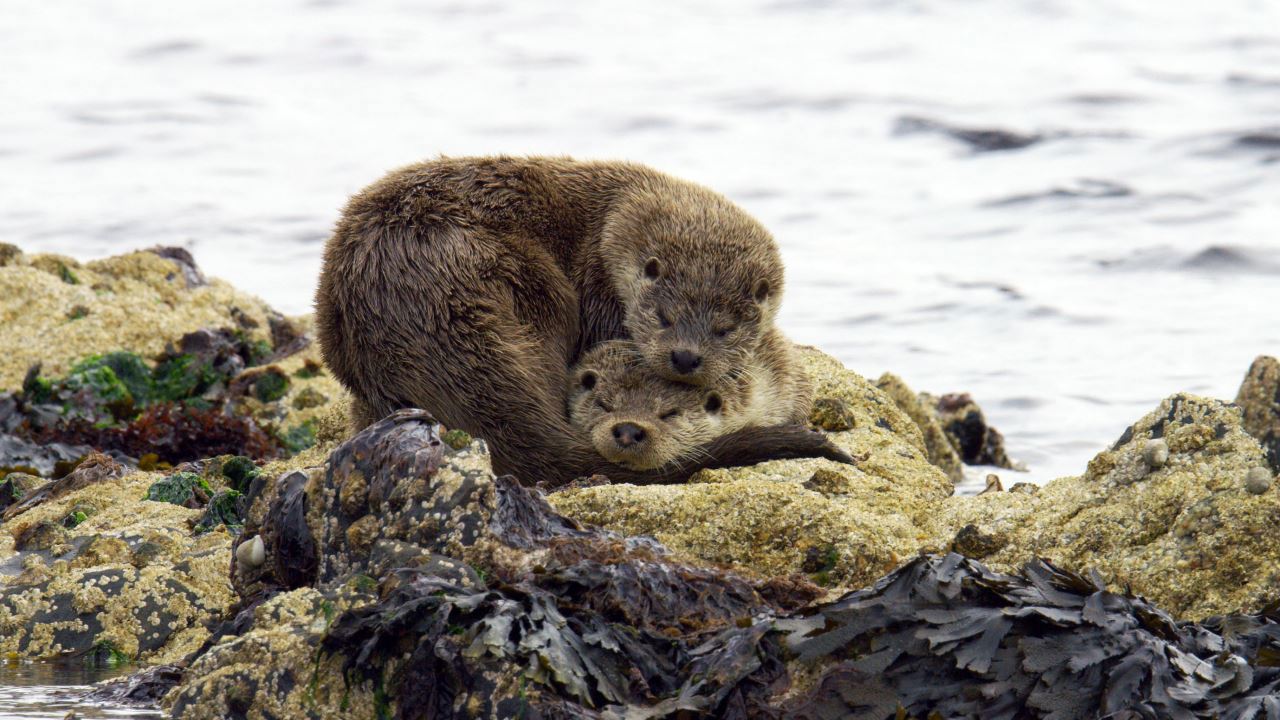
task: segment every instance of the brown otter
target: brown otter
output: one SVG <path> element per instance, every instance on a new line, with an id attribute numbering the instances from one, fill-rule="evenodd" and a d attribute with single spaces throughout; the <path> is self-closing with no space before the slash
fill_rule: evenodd
<path id="1" fill-rule="evenodd" d="M 617 480 L 666 481 L 680 478 L 680 470 L 627 475 L 616 466 L 600 467 L 600 458 L 575 436 L 564 415 L 567 371 L 580 352 L 604 340 L 631 338 L 656 372 L 694 384 L 713 382 L 741 369 L 770 329 L 782 290 L 782 266 L 771 236 L 755 220 L 717 193 L 638 165 L 545 158 L 442 158 L 393 171 L 351 199 L 327 244 L 316 302 L 318 336 L 327 365 L 353 394 L 356 425 L 363 427 L 401 407 L 429 408 L 443 423 L 489 440 L 496 471 L 515 473 L 527 482 L 563 482 L 590 472 L 603 472 Z M 772 432 L 756 429 L 714 440 L 707 465 L 757 462 L 762 453 L 844 456 L 823 438 L 794 429 Z"/>
<path id="2" fill-rule="evenodd" d="M 732 375 L 711 389 L 670 382 L 652 372 L 629 340 L 601 343 L 583 355 L 572 372 L 568 390 L 570 423 L 608 461 L 634 469 L 647 469 L 688 462 L 699 457 L 700 447 L 718 436 L 749 426 L 763 427 L 806 422 L 810 410 L 811 383 L 794 358 L 791 343 L 776 331 L 771 331 L 743 371 Z"/>

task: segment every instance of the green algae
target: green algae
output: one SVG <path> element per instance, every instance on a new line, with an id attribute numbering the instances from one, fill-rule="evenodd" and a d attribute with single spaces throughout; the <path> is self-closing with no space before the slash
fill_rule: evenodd
<path id="1" fill-rule="evenodd" d="M 195 529 L 196 533 L 208 532 L 216 528 L 220 525 L 224 525 L 234 533 L 239 531 L 244 525 L 245 500 L 243 494 L 233 489 L 224 489 L 216 492 L 209 500 L 206 512 L 197 523 Z"/>
<path id="2" fill-rule="evenodd" d="M 128 665 L 134 662 L 132 658 L 111 641 L 104 640 L 96 643 L 82 657 L 84 664 L 90 667 L 101 668 L 114 668 Z"/>
<path id="3" fill-rule="evenodd" d="M 162 360 L 153 371 L 154 395 L 157 400 L 170 401 L 178 401 L 195 396 L 217 383 L 221 378 L 208 362 L 202 361 L 190 354 L 184 354 Z"/>
<path id="4" fill-rule="evenodd" d="M 212 492 L 212 488 L 204 478 L 197 474 L 189 472 L 177 472 L 153 483 L 148 489 L 144 499 L 159 502 L 165 502 L 180 506 L 189 507 L 203 502 L 200 496 L 207 499 Z"/>
<path id="5" fill-rule="evenodd" d="M 441 435 L 441 439 L 452 448 L 456 450 L 461 450 L 469 446 L 472 441 L 472 436 L 464 431 L 456 429 L 445 431 Z"/>
<path id="6" fill-rule="evenodd" d="M 252 459 L 244 456 L 236 456 L 227 460 L 221 465 L 220 472 L 227 480 L 230 488 L 241 493 L 246 493 L 254 480 L 262 473 Z"/>
<path id="7" fill-rule="evenodd" d="M 284 447 L 292 454 L 296 454 L 315 445 L 317 436 L 317 424 L 315 420 L 308 420 L 279 434 L 278 438 Z"/>
<path id="8" fill-rule="evenodd" d="M 287 393 L 290 386 L 289 378 L 279 369 L 272 367 L 263 372 L 254 379 L 253 386 L 253 395 L 262 402 L 272 402 L 282 399 Z"/>

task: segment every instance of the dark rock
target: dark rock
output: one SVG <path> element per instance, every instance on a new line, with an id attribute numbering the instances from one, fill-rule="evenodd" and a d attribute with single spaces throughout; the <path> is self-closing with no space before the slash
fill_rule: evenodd
<path id="1" fill-rule="evenodd" d="M 19 551 L 40 550 L 49 550 L 66 542 L 68 538 L 67 530 L 61 524 L 49 521 L 41 521 L 25 528 L 18 532 L 14 539 L 14 548 Z"/>
<path id="2" fill-rule="evenodd" d="M 216 528 L 220 525 L 225 525 L 230 531 L 235 532 L 242 527 L 247 504 L 243 494 L 233 489 L 223 489 L 215 492 L 208 500 L 206 511 L 198 521 L 195 527 L 196 532 L 206 532 Z"/>
<path id="3" fill-rule="evenodd" d="M 174 262 L 180 269 L 185 285 L 188 289 L 206 285 L 207 281 L 197 266 L 193 257 L 189 251 L 184 248 L 172 246 L 157 246 L 149 249 L 151 253 Z"/>
<path id="4" fill-rule="evenodd" d="M 401 411 L 357 435 L 334 452 L 324 472 L 290 474 L 273 487 L 270 509 L 250 521 L 273 543 L 262 574 L 280 588 L 311 578 L 290 602 L 303 613 L 290 621 L 271 600 L 237 616 L 236 640 L 214 644 L 193 662 L 210 681 L 183 685 L 172 696 L 175 715 L 212 713 L 234 688 L 244 714 L 297 702 L 307 683 L 348 685 L 343 697 L 365 697 L 379 716 L 403 718 L 453 717 L 458 706 L 479 717 L 610 718 L 1055 718 L 1253 718 L 1280 702 L 1280 625 L 1271 614 L 1214 619 L 1202 625 L 1178 623 L 1144 600 L 1105 591 L 1099 582 L 1035 561 L 1018 574 L 999 574 L 957 554 L 921 556 L 867 589 L 815 606 L 818 590 L 807 583 L 765 583 L 673 560 L 657 542 L 580 527 L 552 511 L 540 494 L 507 477 L 495 478 L 466 454 L 440 441 L 437 426 L 422 411 Z M 290 660 L 268 654 L 260 666 L 236 660 L 245 644 L 269 643 L 283 633 L 305 649 Z M 316 570 L 289 575 L 289 566 L 315 558 Z M 297 546 L 306 535 L 316 544 L 280 553 L 281 538 Z M 329 617 L 327 632 L 317 633 L 313 612 Z M 377 596 L 351 594 L 352 585 L 377 589 Z M 830 562 L 819 551 L 811 560 L 816 572 Z"/>
<path id="5" fill-rule="evenodd" d="M 945 395 L 938 399 L 936 406 L 942 428 L 965 464 L 974 465 L 992 465 L 1008 469 L 1021 470 L 1021 466 L 1010 459 L 1005 449 L 1003 435 L 997 430 L 988 424 L 981 409 L 967 393 Z"/>
<path id="6" fill-rule="evenodd" d="M 25 473 L 15 471 L 6 473 L 0 481 L 0 511 L 4 510 L 26 496 L 46 481 L 36 476 Z"/>
<path id="7" fill-rule="evenodd" d="M 1280 359 L 1260 355 L 1252 364 L 1238 392 L 1235 402 L 1242 410 L 1245 430 L 1256 439 L 1263 448 L 1269 465 L 1273 473 L 1280 473 Z"/>
<path id="8" fill-rule="evenodd" d="M 63 476 L 83 458 L 94 450 L 89 446 L 55 442 L 40 444 L 13 435 L 0 433 L 0 477 L 11 472 L 22 472 L 47 478 Z"/>
<path id="9" fill-rule="evenodd" d="M 8 521 L 33 507 L 46 501 L 62 497 L 72 492 L 106 480 L 122 477 L 127 468 L 108 456 L 94 452 L 88 455 L 67 475 L 57 480 L 47 483 L 4 511 L 3 520 Z"/>
<path id="10" fill-rule="evenodd" d="M 99 704 L 105 703 L 135 707 L 148 708 L 157 706 L 166 693 L 181 682 L 185 674 L 185 667 L 173 664 L 165 664 L 147 668 L 126 677 L 115 678 L 98 684 L 81 698 L 84 702 Z"/>

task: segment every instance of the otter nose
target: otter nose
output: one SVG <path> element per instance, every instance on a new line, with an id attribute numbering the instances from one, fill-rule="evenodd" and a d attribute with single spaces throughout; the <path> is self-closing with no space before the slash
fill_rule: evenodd
<path id="1" fill-rule="evenodd" d="M 702 358 L 687 350 L 680 350 L 671 352 L 671 362 L 676 371 L 681 374 L 690 374 L 702 364 Z"/>
<path id="2" fill-rule="evenodd" d="M 640 444 L 645 440 L 646 434 L 645 430 L 640 426 L 629 422 L 616 424 L 612 429 L 612 433 L 616 443 L 620 446 L 625 448 Z"/>

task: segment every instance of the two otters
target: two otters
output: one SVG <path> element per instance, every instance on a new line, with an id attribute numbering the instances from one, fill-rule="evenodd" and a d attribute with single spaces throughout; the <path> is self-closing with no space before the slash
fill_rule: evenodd
<path id="1" fill-rule="evenodd" d="M 791 344 L 772 326 L 782 291 L 782 262 L 769 232 L 728 200 L 705 188 L 632 164 L 545 158 L 443 158 L 395 170 L 351 199 L 326 247 L 317 300 L 317 329 L 325 362 L 353 395 L 353 421 L 362 428 L 403 407 L 425 407 L 443 423 L 488 440 L 495 471 L 554 486 L 597 473 L 619 482 L 653 483 L 681 481 L 696 469 L 749 464 L 775 458 L 824 457 L 848 462 L 848 455 L 805 425 L 810 399 L 808 380 L 792 356 Z"/>

